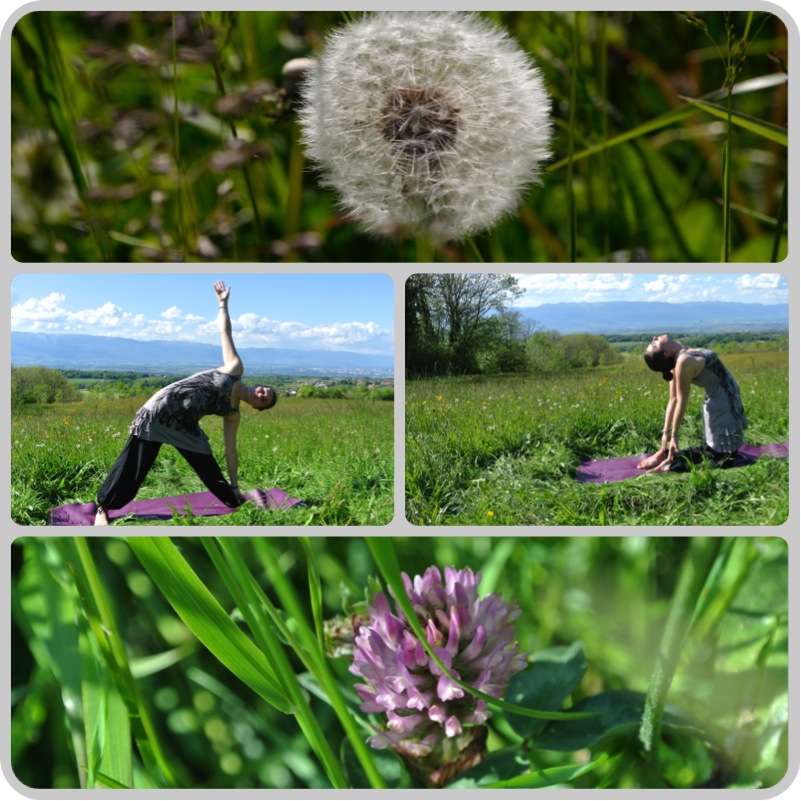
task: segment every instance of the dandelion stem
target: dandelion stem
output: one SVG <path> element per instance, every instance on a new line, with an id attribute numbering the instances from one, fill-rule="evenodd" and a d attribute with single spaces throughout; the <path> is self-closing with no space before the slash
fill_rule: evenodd
<path id="1" fill-rule="evenodd" d="M 430 240 L 426 235 L 421 235 L 416 238 L 416 257 L 417 263 L 430 263 L 434 261 L 434 251 Z"/>
<path id="2" fill-rule="evenodd" d="M 466 243 L 468 248 L 472 255 L 475 262 L 484 263 L 484 259 L 480 252 L 476 243 L 472 236 L 467 238 Z"/>
<path id="3" fill-rule="evenodd" d="M 292 121 L 291 128 L 291 139 L 288 172 L 288 188 L 286 205 L 284 231 L 285 237 L 289 239 L 300 231 L 300 222 L 303 186 L 303 173 L 304 159 L 303 150 L 300 145 L 298 125 Z"/>

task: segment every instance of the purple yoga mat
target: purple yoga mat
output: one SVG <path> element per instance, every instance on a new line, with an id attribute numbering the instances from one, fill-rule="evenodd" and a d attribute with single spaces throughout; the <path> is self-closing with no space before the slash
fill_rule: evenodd
<path id="1" fill-rule="evenodd" d="M 217 516 L 229 514 L 236 510 L 226 506 L 210 492 L 204 492 L 173 496 L 165 498 L 134 501 L 119 510 L 108 510 L 109 521 L 128 516 L 132 516 L 140 519 L 171 520 L 175 512 L 184 513 L 188 506 L 191 513 L 197 516 Z M 48 516 L 48 524 L 54 526 L 93 526 L 97 508 L 94 502 L 85 504 L 75 503 L 51 509 Z M 244 496 L 258 506 L 269 509 L 285 509 L 300 504 L 300 500 L 292 498 L 279 488 L 268 490 L 255 489 Z"/>
<path id="2" fill-rule="evenodd" d="M 644 455 L 587 461 L 580 463 L 575 476 L 576 480 L 581 483 L 612 483 L 646 474 L 645 470 L 638 470 L 637 466 L 648 454 Z M 744 466 L 753 463 L 760 455 L 767 455 L 779 458 L 789 458 L 789 442 L 762 446 L 742 445 L 735 458 L 734 467 Z"/>

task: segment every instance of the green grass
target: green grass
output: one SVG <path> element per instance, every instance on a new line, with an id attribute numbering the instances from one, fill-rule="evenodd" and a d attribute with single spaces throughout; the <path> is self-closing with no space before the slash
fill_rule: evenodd
<path id="1" fill-rule="evenodd" d="M 238 436 L 240 486 L 245 492 L 254 487 L 268 489 L 277 486 L 305 502 L 306 506 L 273 513 L 247 504 L 233 514 L 212 518 L 176 518 L 173 522 L 194 525 L 385 525 L 393 517 L 393 403 L 384 401 L 301 399 L 286 399 L 268 413 L 244 413 Z M 12 412 L 12 519 L 23 525 L 43 525 L 49 509 L 66 503 L 91 501 L 123 446 L 131 420 L 144 398 L 26 406 Z M 206 490 L 177 451 L 165 445 L 137 497 L 152 498 Z M 210 418 L 203 422 L 217 460 L 225 466 L 221 421 Z M 131 525 L 148 525 L 144 520 Z"/>
<path id="2" fill-rule="evenodd" d="M 511 776 L 528 787 L 560 775 L 560 786 L 574 789 L 701 788 L 768 788 L 782 780 L 788 768 L 787 544 L 780 537 L 379 537 L 368 539 L 353 537 L 34 537 L 19 538 L 11 547 L 11 661 L 10 766 L 20 782 L 35 788 L 319 789 L 337 787 L 423 789 L 392 753 L 363 747 L 377 717 L 360 712 L 347 656 L 327 657 L 317 626 L 363 599 L 369 580 L 398 586 L 397 569 L 419 576 L 432 564 L 482 571 L 481 594 L 495 592 L 520 608 L 515 634 L 535 673 L 560 651 L 582 647 L 587 664 L 565 707 L 622 689 L 643 696 L 652 688 L 665 688 L 668 705 L 658 757 L 638 748 L 638 722 L 617 726 L 616 737 L 575 752 L 532 747 L 518 733 L 512 716 L 497 704 L 490 720 L 486 768 L 512 769 L 502 756 L 516 753 L 529 768 Z M 672 664 L 667 683 L 654 677 L 657 655 L 666 653 Z M 676 710 L 692 716 L 692 725 L 678 729 L 669 722 Z"/>
<path id="3" fill-rule="evenodd" d="M 11 249 L 18 261 L 233 261 L 392 262 L 396 261 L 581 262 L 646 260 L 656 262 L 781 262 L 787 255 L 785 192 L 787 181 L 787 32 L 779 18 L 764 12 L 731 12 L 732 40 L 748 37 L 730 101 L 724 86 L 731 60 L 724 12 L 702 13 L 706 31 L 675 12 L 482 12 L 509 31 L 540 66 L 552 101 L 554 124 L 553 156 L 540 185 L 532 187 L 516 214 L 474 241 L 430 249 L 410 239 L 391 240 L 366 237 L 338 213 L 334 194 L 320 188 L 297 143 L 297 127 L 280 100 L 281 68 L 291 58 L 316 55 L 329 30 L 344 23 L 339 12 L 236 12 L 87 14 L 76 12 L 36 12 L 23 17 L 15 27 L 11 49 Z M 236 137 L 247 144 L 247 159 L 231 159 L 230 142 Z M 250 106 L 245 98 L 254 91 L 261 99 Z"/>
<path id="4" fill-rule="evenodd" d="M 789 509 L 789 467 L 787 461 L 764 458 L 746 468 L 718 471 L 698 470 L 686 475 L 648 475 L 610 485 L 578 484 L 573 477 L 581 460 L 652 453 L 660 443 L 668 386 L 634 357 L 619 366 L 523 378 L 447 378 L 406 382 L 406 512 L 408 521 L 418 525 L 772 525 L 784 523 Z M 789 406 L 786 352 L 755 354 L 727 354 L 726 363 L 739 382 L 749 422 L 746 441 L 758 445 L 787 440 Z M 692 393 L 679 441 L 681 448 L 702 443 L 701 392 L 697 388 Z"/>

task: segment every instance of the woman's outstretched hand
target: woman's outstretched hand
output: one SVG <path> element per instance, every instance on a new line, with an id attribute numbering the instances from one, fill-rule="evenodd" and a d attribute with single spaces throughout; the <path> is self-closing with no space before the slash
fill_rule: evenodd
<path id="1" fill-rule="evenodd" d="M 221 303 L 227 302 L 230 292 L 230 287 L 226 287 L 223 281 L 220 280 L 214 283 L 214 290 L 218 300 Z"/>

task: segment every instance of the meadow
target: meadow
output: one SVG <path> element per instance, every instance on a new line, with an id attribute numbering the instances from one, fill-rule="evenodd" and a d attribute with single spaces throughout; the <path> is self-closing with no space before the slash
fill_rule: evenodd
<path id="1" fill-rule="evenodd" d="M 282 67 L 293 58 L 319 57 L 328 34 L 356 16 L 346 12 L 125 12 L 46 11 L 27 14 L 15 25 L 11 45 L 11 252 L 20 262 L 189 262 L 196 261 L 425 262 L 777 262 L 787 255 L 787 31 L 780 18 L 765 12 L 704 12 L 695 17 L 673 12 L 480 12 L 508 32 L 541 69 L 553 120 L 552 155 L 544 165 L 542 177 L 499 224 L 467 241 L 435 243 L 401 233 L 383 237 L 366 235 L 338 207 L 336 192 L 322 186 L 299 141 L 296 88 L 282 77 Z M 487 189 L 473 184 L 459 190 L 468 197 Z M 481 113 L 481 123 L 492 127 L 493 109 Z"/>
<path id="2" fill-rule="evenodd" d="M 686 475 L 646 475 L 612 485 L 578 484 L 573 477 L 581 460 L 653 453 L 660 445 L 668 385 L 636 356 L 627 358 L 619 365 L 543 375 L 489 378 L 452 377 L 406 382 L 406 517 L 414 525 L 731 525 L 778 525 L 787 519 L 789 504 L 789 468 L 787 460 L 760 458 L 756 464 L 729 470 L 696 470 Z M 758 445 L 787 441 L 789 426 L 788 353 L 728 353 L 723 360 L 738 381 L 749 422 L 745 442 Z M 680 448 L 701 444 L 703 392 L 693 389 L 679 439 Z"/>
<path id="3" fill-rule="evenodd" d="M 513 636 L 526 661 L 502 699 L 489 698 L 492 714 L 486 723 L 486 759 L 468 770 L 452 771 L 446 783 L 455 788 L 691 789 L 753 791 L 775 786 L 788 771 L 788 556 L 786 543 L 779 537 L 264 537 L 36 537 L 22 537 L 11 545 L 11 647 L 10 766 L 18 780 L 32 788 L 238 789 L 423 788 L 430 785 L 391 749 L 375 750 L 366 741 L 387 723 L 382 714 L 360 708 L 352 672 L 354 628 L 367 623 L 364 599 L 379 589 L 409 603 L 399 571 L 421 576 L 431 566 L 481 572 L 480 599 L 496 592 L 504 605 L 518 609 Z"/>
<path id="4" fill-rule="evenodd" d="M 245 412 L 238 432 L 239 474 L 242 490 L 278 487 L 304 502 L 304 506 L 276 512 L 263 510 L 248 503 L 228 516 L 211 518 L 175 517 L 173 523 L 191 525 L 384 525 L 393 518 L 393 402 L 356 399 L 282 398 L 275 408 L 264 414 Z M 11 519 L 22 525 L 44 525 L 49 509 L 66 503 L 91 501 L 126 440 L 131 420 L 146 398 L 123 398 L 22 406 L 12 410 L 11 483 Z M 137 498 L 153 498 L 206 490 L 176 449 L 163 447 Z M 221 421 L 206 419 L 204 426 L 219 464 L 225 464 Z M 129 524 L 146 525 L 144 520 Z"/>

